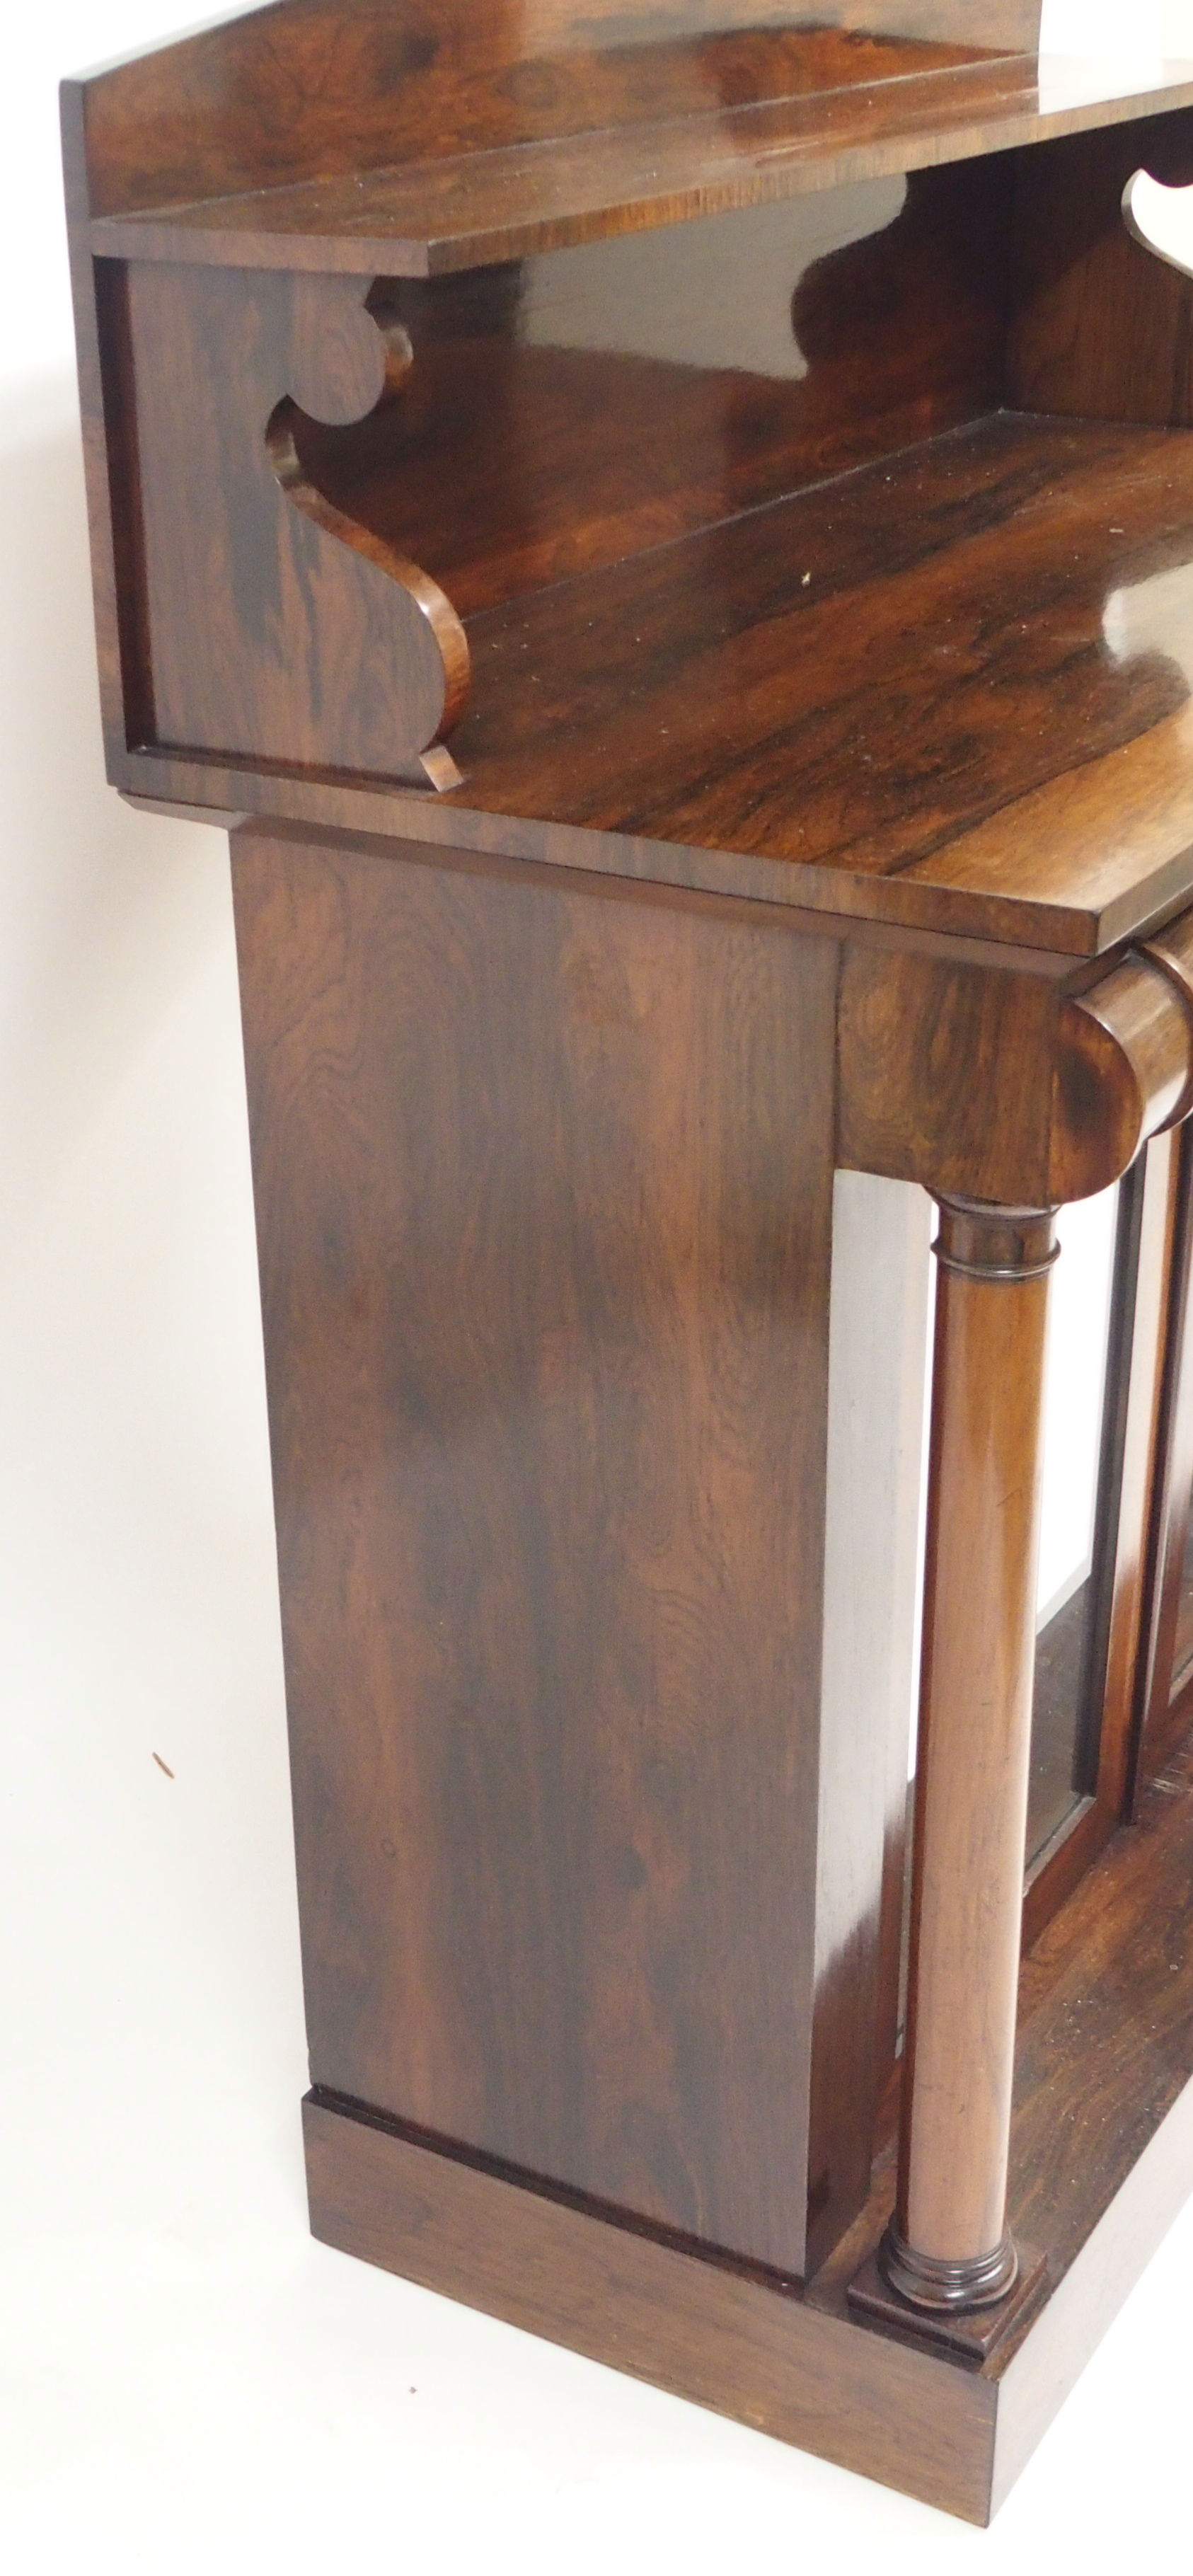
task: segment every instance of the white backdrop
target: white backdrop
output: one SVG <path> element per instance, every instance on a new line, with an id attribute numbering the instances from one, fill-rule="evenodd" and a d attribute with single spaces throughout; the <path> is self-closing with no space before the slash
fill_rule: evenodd
<path id="1" fill-rule="evenodd" d="M 6 27 L 0 165 L 7 256 L 0 366 L 0 1645 L 0 1975 L 6 2100 L 0 2140 L 0 2557 L 13 2572 L 310 2569 L 360 2546 L 377 2568 L 568 2570 L 792 2566 L 876 2550 L 891 2571 L 959 2564 L 1043 2570 L 1062 2548 L 1091 2564 L 1183 2549 L 1193 2217 L 1180 2223 L 986 2541 L 879 2490 L 311 2245 L 306 2232 L 296 2113 L 305 2077 L 256 1283 L 225 844 L 214 832 L 132 816 L 102 782 L 56 134 L 58 75 L 176 31 L 192 13 L 165 0 L 47 0 Z M 1048 3 L 1048 40 L 1193 52 L 1193 8 Z"/>

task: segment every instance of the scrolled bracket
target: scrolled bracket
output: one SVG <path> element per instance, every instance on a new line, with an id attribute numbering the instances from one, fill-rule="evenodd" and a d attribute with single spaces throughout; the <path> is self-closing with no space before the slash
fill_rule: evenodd
<path id="1" fill-rule="evenodd" d="M 315 454 L 321 429 L 354 427 L 398 401 L 415 361 L 406 327 L 381 303 L 344 304 L 342 282 L 305 278 L 295 282 L 294 359 L 298 392 L 288 391 L 271 412 L 264 437 L 276 479 L 287 500 L 327 537 L 346 547 L 394 587 L 388 601 L 396 682 L 395 719 L 402 726 L 398 762 L 416 767 L 435 788 L 459 785 L 459 774 L 443 743 L 468 704 L 471 661 L 465 629 L 450 600 L 429 574 L 343 510 L 321 485 Z"/>
<path id="2" fill-rule="evenodd" d="M 130 745 L 317 778 L 441 789 L 460 784 L 445 740 L 466 705 L 470 661 L 463 623 L 433 576 L 388 538 L 384 507 L 399 504 L 400 460 L 382 458 L 382 506 L 368 523 L 352 430 L 401 402 L 413 362 L 412 344 L 379 285 L 367 294 L 359 277 L 129 263 L 124 308 L 128 358 L 112 370 L 113 399 L 135 399 L 135 418 L 120 422 L 123 452 L 137 455 L 139 594 L 129 621 L 143 638 L 145 666 L 126 706 Z"/>
<path id="3" fill-rule="evenodd" d="M 1193 186 L 1170 187 L 1160 183 L 1141 168 L 1127 181 L 1122 200 L 1123 217 L 1128 231 L 1141 246 L 1185 276 L 1193 276 Z"/>
<path id="4" fill-rule="evenodd" d="M 1054 1067 L 1049 1198 L 1056 1205 L 1094 1195 L 1122 1176 L 1149 1137 L 1182 1120 L 1193 1107 L 1193 916 L 1185 916 L 1173 928 L 1128 957 L 1090 991 L 1061 1005 Z"/>

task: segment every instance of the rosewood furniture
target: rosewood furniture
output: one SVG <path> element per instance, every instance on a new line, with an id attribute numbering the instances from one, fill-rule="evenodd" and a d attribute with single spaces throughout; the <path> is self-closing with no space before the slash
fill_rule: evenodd
<path id="1" fill-rule="evenodd" d="M 1174 190 L 1193 182 L 1193 63 L 1121 92 L 1103 67 L 1041 60 L 1030 0 L 933 0 L 798 9 L 781 0 L 561 1 L 283 0 L 64 89 L 66 160 L 109 776 L 130 800 L 230 826 L 270 1402 L 312 2083 L 305 2110 L 312 2225 L 324 2239 L 973 2518 L 990 2514 L 1193 2180 L 1193 1764 L 1182 1739 L 1193 1711 L 1193 1164 L 1180 1127 L 1193 1101 L 1193 305 Z M 1089 1201 L 1114 1237 L 1105 1351 L 1078 1408 L 1100 1444 L 1086 1555 L 1041 1613 L 1037 1582 L 1049 1298 L 1067 1211 Z M 938 1209 L 926 1545 L 918 1552 L 930 1269 L 926 1193 Z M 909 1718 L 919 1673 L 914 1831 L 906 1833 Z"/>

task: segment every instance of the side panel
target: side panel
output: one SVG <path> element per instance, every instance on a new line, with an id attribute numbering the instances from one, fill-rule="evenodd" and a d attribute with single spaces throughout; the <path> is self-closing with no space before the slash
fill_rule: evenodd
<path id="1" fill-rule="evenodd" d="M 312 2068 L 316 2083 L 659 2223 L 796 2273 L 804 2260 L 814 1949 L 832 1171 L 834 946 L 732 916 L 488 870 L 238 834 L 234 866 L 259 1221 Z M 846 2048 L 856 2000 L 832 1990 Z"/>
<path id="2" fill-rule="evenodd" d="M 424 781 L 419 756 L 452 721 L 466 687 L 467 645 L 449 604 L 422 573 L 337 514 L 306 478 L 295 437 L 314 421 L 350 421 L 389 401 L 406 362 L 362 304 L 361 281 L 148 265 L 105 283 L 107 409 L 115 453 L 135 474 L 139 506 L 137 619 L 149 665 L 135 694 L 154 743 L 286 764 Z M 125 548 L 126 589 L 133 577 L 132 546 Z M 117 523 L 129 499 L 117 493 Z"/>

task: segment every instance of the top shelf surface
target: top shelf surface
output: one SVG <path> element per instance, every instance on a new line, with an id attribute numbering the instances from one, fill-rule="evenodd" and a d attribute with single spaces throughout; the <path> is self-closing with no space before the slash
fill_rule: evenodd
<path id="1" fill-rule="evenodd" d="M 1025 54 L 976 56 L 915 70 L 916 46 L 904 46 L 897 74 L 880 79 L 662 118 L 246 190 L 94 218 L 90 242 L 96 255 L 216 265 L 416 276 L 455 271 L 874 177 L 949 162 L 1193 104 L 1193 60 L 1141 66 Z"/>
<path id="2" fill-rule="evenodd" d="M 623 850 L 734 854 L 738 890 L 828 911 L 1077 953 L 1097 953 L 1187 899 L 1193 867 L 1193 782 L 1189 715 L 1193 665 L 1193 434 L 998 414 L 790 499 L 468 620 L 475 670 L 474 705 L 451 740 L 465 783 L 436 802 L 443 831 L 458 831 L 466 813 L 532 820 L 588 836 L 616 834 Z"/>

